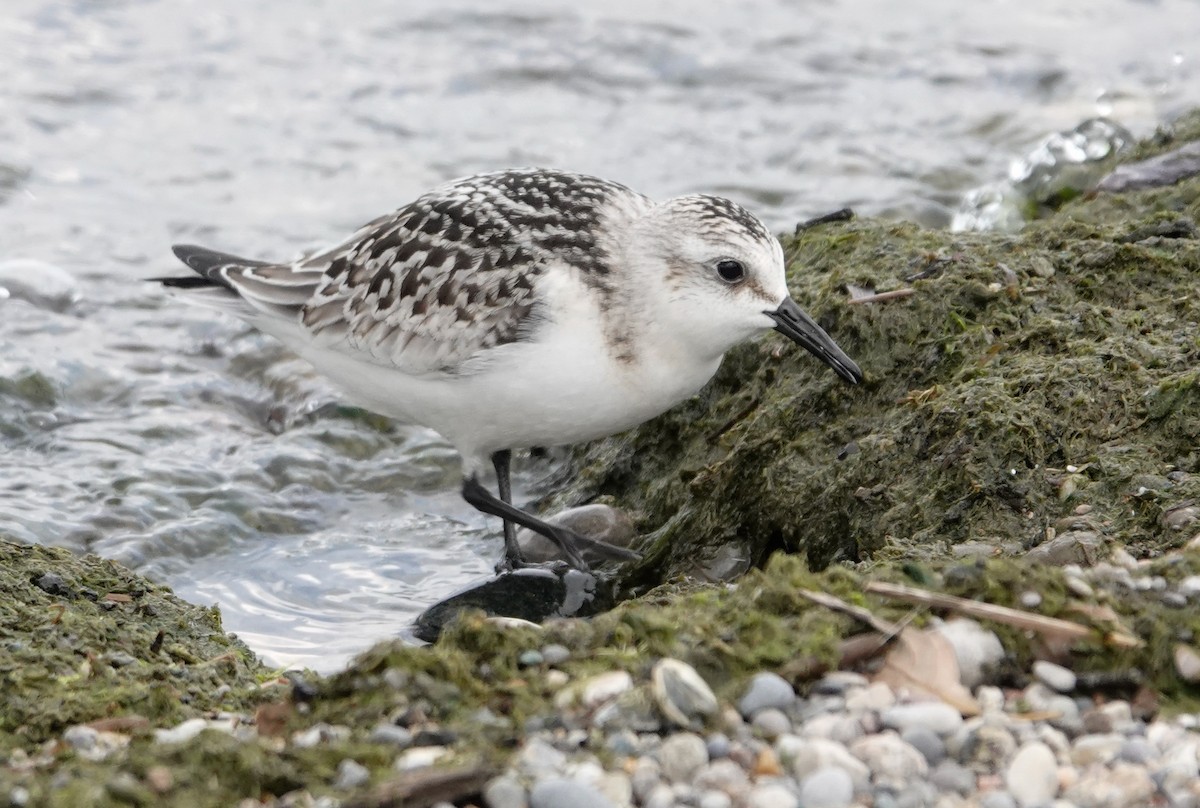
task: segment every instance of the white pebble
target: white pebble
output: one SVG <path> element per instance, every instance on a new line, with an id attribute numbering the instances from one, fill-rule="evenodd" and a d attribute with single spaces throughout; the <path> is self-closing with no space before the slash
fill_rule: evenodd
<path id="1" fill-rule="evenodd" d="M 1043 660 L 1039 660 L 1033 663 L 1032 672 L 1037 679 L 1049 687 L 1061 693 L 1069 693 L 1075 689 L 1077 678 L 1074 672 L 1062 666 Z"/>
<path id="2" fill-rule="evenodd" d="M 1059 783 L 1057 762 L 1053 753 L 1047 745 L 1039 741 L 1028 743 L 1019 748 L 1006 769 L 1004 777 L 1006 788 L 1022 808 L 1044 805 L 1057 796 Z"/>
<path id="3" fill-rule="evenodd" d="M 917 702 L 912 704 L 897 705 L 882 712 L 880 718 L 884 726 L 892 728 L 901 732 L 914 728 L 923 728 L 928 729 L 940 735 L 946 735 L 958 729 L 963 723 L 962 715 L 958 710 L 942 702 Z"/>

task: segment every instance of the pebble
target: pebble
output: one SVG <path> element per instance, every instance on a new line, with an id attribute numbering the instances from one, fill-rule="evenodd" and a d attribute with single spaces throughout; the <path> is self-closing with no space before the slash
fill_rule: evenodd
<path id="1" fill-rule="evenodd" d="M 945 744 L 939 735 L 926 727 L 918 726 L 902 731 L 901 738 L 919 751 L 930 766 L 935 766 L 945 758 L 947 753 Z"/>
<path id="2" fill-rule="evenodd" d="M 963 723 L 962 715 L 958 710 L 943 702 L 920 702 L 894 706 L 882 712 L 880 718 L 883 726 L 902 731 L 915 728 L 924 728 L 940 735 L 946 735 L 958 729 Z"/>
<path id="3" fill-rule="evenodd" d="M 1019 748 L 1005 771 L 1004 782 L 1009 792 L 1021 808 L 1034 808 L 1048 803 L 1057 795 L 1059 782 L 1057 762 L 1053 753 L 1047 745 L 1039 741 L 1026 744 Z"/>
<path id="4" fill-rule="evenodd" d="M 903 788 L 919 778 L 924 778 L 928 772 L 928 765 L 923 755 L 893 732 L 889 731 L 878 734 L 866 736 L 855 741 L 849 748 L 851 753 L 864 762 L 872 773 L 873 782 L 877 785 L 893 785 L 899 788 Z"/>
<path id="5" fill-rule="evenodd" d="M 747 689 L 738 703 L 738 709 L 742 716 L 750 718 L 760 710 L 770 708 L 784 709 L 791 705 L 795 698 L 795 692 L 791 684 L 775 673 L 761 672 L 754 675 Z"/>
<path id="6" fill-rule="evenodd" d="M 530 789 L 529 802 L 530 808 L 617 808 L 598 788 L 590 784 L 567 778 L 554 777 L 539 781 Z"/>
<path id="7" fill-rule="evenodd" d="M 948 641 L 954 650 L 959 669 L 960 682 L 967 687 L 973 688 L 983 683 L 992 669 L 1005 659 L 1005 652 L 997 635 L 974 620 L 963 618 L 956 618 L 948 621 L 934 629 Z"/>
<path id="8" fill-rule="evenodd" d="M 571 655 L 570 651 L 567 647 L 560 644 L 548 644 L 540 649 L 540 652 L 546 665 L 553 666 L 563 664 L 569 659 Z"/>
<path id="9" fill-rule="evenodd" d="M 709 760 L 706 744 L 700 736 L 693 733 L 685 732 L 673 735 L 663 742 L 656 755 L 665 778 L 674 782 L 689 782 L 693 776 Z"/>
<path id="10" fill-rule="evenodd" d="M 339 790 L 351 790 L 367 784 L 370 780 L 370 771 L 353 759 L 345 758 L 338 765 L 333 787 Z"/>
<path id="11" fill-rule="evenodd" d="M 700 675 L 689 665 L 677 659 L 665 658 L 655 664 L 651 674 L 651 692 L 659 708 L 668 720 L 683 728 L 700 728 L 704 719 L 718 712 L 719 704 L 713 691 Z"/>
<path id="12" fill-rule="evenodd" d="M 1180 643 L 1175 645 L 1173 652 L 1173 658 L 1176 670 L 1180 678 L 1189 683 L 1195 683 L 1200 681 L 1200 654 L 1195 649 L 1188 645 Z"/>
<path id="13" fill-rule="evenodd" d="M 746 802 L 747 808 L 800 808 L 801 803 L 798 796 L 785 786 L 777 783 L 768 783 L 756 786 L 749 792 Z"/>
<path id="14" fill-rule="evenodd" d="M 791 722 L 783 712 L 776 708 L 767 708 L 757 712 L 751 722 L 751 727 L 762 737 L 768 740 L 773 740 L 786 733 L 791 732 Z"/>
<path id="15" fill-rule="evenodd" d="M 1070 693 L 1076 688 L 1077 677 L 1073 671 L 1048 661 L 1040 660 L 1034 662 L 1032 666 L 1032 673 L 1040 681 L 1047 686 L 1060 693 Z"/>
<path id="16" fill-rule="evenodd" d="M 374 728 L 368 737 L 368 742 L 391 744 L 401 748 L 405 748 L 411 745 L 414 737 L 409 729 L 392 724 L 380 724 Z"/>
<path id="17" fill-rule="evenodd" d="M 528 808 L 528 802 L 526 790 L 514 776 L 506 774 L 492 778 L 485 786 L 483 790 L 484 803 L 489 808 Z"/>
<path id="18" fill-rule="evenodd" d="M 824 767 L 818 769 L 803 779 L 800 784 L 799 795 L 800 804 L 807 808 L 846 808 L 852 803 L 854 796 L 854 783 L 849 774 L 837 767 Z"/>

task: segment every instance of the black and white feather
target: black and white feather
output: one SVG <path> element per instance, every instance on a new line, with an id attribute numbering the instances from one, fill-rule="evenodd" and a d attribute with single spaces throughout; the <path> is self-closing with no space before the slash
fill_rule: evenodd
<path id="1" fill-rule="evenodd" d="M 207 288 L 221 299 L 209 303 L 242 305 L 253 322 L 251 310 L 268 318 L 295 321 L 321 344 L 412 374 L 453 373 L 488 349 L 531 336 L 538 320 L 535 284 L 542 273 L 562 265 L 579 271 L 595 288 L 604 289 L 611 271 L 609 246 L 601 236 L 605 218 L 627 218 L 651 206 L 648 199 L 617 183 L 567 172 L 527 169 L 479 175 L 445 185 L 388 215 L 373 220 L 337 246 L 292 263 L 280 264 L 243 259 L 190 245 L 175 246 L 175 254 L 199 276 L 161 279 L 165 286 L 191 291 Z"/>

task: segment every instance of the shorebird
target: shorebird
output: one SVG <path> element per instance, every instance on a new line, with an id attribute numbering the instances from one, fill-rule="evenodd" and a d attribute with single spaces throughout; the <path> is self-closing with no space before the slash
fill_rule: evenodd
<path id="1" fill-rule="evenodd" d="M 505 569 L 523 565 L 515 526 L 526 526 L 557 544 L 571 565 L 587 570 L 581 546 L 618 558 L 637 557 L 545 521 L 512 505 L 509 472 L 512 449 L 571 444 L 621 432 L 656 416 L 699 390 L 715 373 L 727 349 L 760 332 L 774 328 L 804 347 L 850 384 L 861 381 L 861 370 L 787 293 L 782 246 L 759 219 L 729 199 L 696 193 L 658 203 L 616 182 L 564 171 L 530 168 L 493 172 L 452 181 L 367 224 L 337 246 L 297 260 L 278 262 L 245 259 L 192 245 L 176 245 L 173 251 L 196 275 L 152 279 L 193 301 L 228 312 L 282 341 L 361 405 L 402 422 L 432 428 L 452 443 L 463 459 L 462 496 L 477 510 L 504 519 Z M 498 497 L 480 481 L 490 460 L 497 478 Z"/>

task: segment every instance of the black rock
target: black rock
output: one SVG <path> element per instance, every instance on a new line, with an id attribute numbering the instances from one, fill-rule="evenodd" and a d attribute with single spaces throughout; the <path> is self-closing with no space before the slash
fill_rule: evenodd
<path id="1" fill-rule="evenodd" d="M 480 609 L 490 616 L 514 617 L 537 623 L 551 617 L 580 617 L 593 615 L 611 608 L 614 603 L 609 587 L 602 583 L 593 575 L 557 563 L 545 566 L 533 566 L 503 573 L 455 593 L 424 611 L 415 622 L 411 632 L 420 640 L 434 643 L 444 628 L 462 611 Z"/>
<path id="2" fill-rule="evenodd" d="M 68 585 L 61 576 L 56 573 L 48 572 L 43 574 L 34 581 L 34 584 L 51 596 L 73 599 L 77 596 L 75 590 Z"/>

